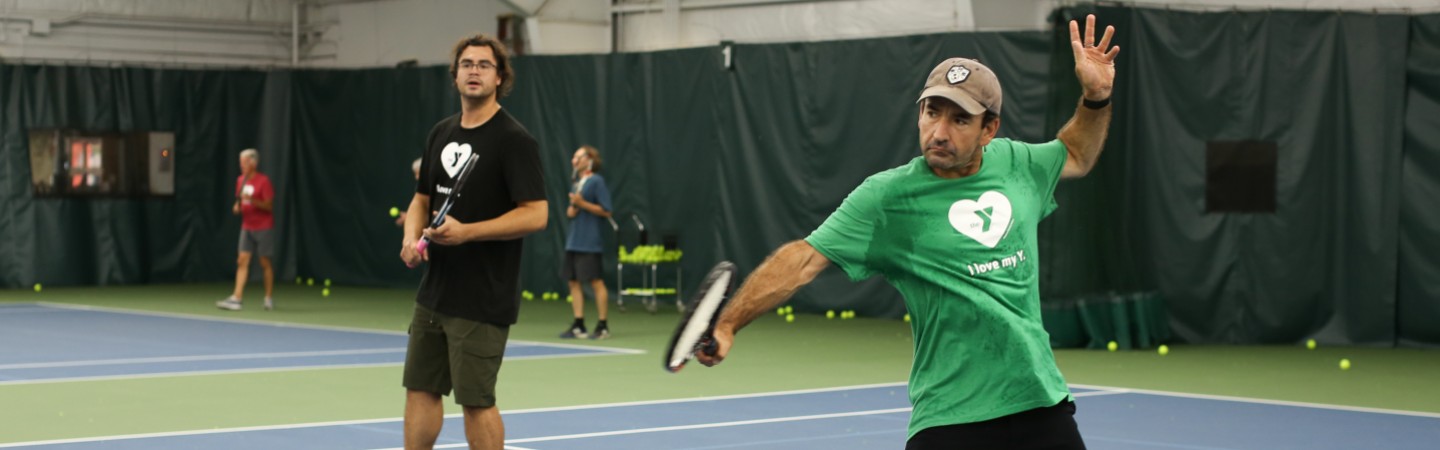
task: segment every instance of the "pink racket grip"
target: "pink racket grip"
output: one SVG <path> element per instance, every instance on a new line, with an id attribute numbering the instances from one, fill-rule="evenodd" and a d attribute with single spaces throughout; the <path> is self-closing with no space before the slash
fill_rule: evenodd
<path id="1" fill-rule="evenodd" d="M 423 237 L 415 243 L 415 248 L 417 253 L 423 255 L 428 247 L 430 242 L 427 238 Z"/>

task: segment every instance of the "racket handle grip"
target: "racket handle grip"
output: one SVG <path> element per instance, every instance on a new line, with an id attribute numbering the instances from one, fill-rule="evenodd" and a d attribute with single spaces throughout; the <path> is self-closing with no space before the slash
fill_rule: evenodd
<path id="1" fill-rule="evenodd" d="M 718 343 L 713 336 L 707 334 L 700 342 L 697 351 L 708 356 L 715 356 L 718 351 Z"/>
<path id="2" fill-rule="evenodd" d="M 425 252 L 429 245 L 430 241 L 426 237 L 422 237 L 421 239 L 416 242 L 415 247 L 417 253 L 422 254 Z"/>

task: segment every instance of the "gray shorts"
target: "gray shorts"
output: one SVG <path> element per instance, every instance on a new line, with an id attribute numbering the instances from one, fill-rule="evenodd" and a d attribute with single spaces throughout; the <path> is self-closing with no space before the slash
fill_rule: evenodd
<path id="1" fill-rule="evenodd" d="M 562 265 L 561 276 L 563 280 L 570 281 L 590 281 L 599 278 L 603 276 L 602 270 L 601 253 L 590 253 L 566 251 Z"/>
<path id="2" fill-rule="evenodd" d="M 246 230 L 242 228 L 240 235 L 238 249 L 242 253 L 251 253 L 262 257 L 269 258 L 273 257 L 274 249 L 274 234 L 273 229 L 265 230 Z"/>

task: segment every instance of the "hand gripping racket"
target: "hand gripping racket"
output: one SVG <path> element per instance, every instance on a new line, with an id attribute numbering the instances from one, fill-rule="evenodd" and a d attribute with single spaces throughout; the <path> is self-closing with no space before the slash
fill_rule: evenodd
<path id="1" fill-rule="evenodd" d="M 475 164 L 478 159 L 478 155 L 472 154 L 464 163 L 456 177 L 455 182 L 452 186 L 449 194 L 436 215 L 432 219 L 429 228 L 437 228 L 444 224 L 446 217 L 456 201 L 462 194 L 462 189 L 468 177 L 473 170 Z M 424 254 L 430 243 L 429 238 L 423 236 L 416 242 L 415 246 L 417 253 Z"/>
<path id="2" fill-rule="evenodd" d="M 733 283 L 737 271 L 734 265 L 727 261 L 721 261 L 704 278 L 698 290 L 687 305 L 683 317 L 671 338 L 664 356 L 665 369 L 670 372 L 678 372 L 698 351 L 708 355 L 714 355 L 719 348 L 713 337 L 714 326 L 733 292 Z"/>

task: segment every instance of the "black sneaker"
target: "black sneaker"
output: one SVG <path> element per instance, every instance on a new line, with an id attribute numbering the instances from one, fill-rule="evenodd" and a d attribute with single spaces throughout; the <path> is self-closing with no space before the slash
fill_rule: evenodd
<path id="1" fill-rule="evenodd" d="M 559 335 L 564 339 L 585 339 L 588 335 L 585 328 L 582 326 L 574 326 Z"/>
<path id="2" fill-rule="evenodd" d="M 601 340 L 610 338 L 611 334 L 607 326 L 602 325 L 597 327 L 595 331 L 591 333 L 589 338 L 595 340 Z"/>

